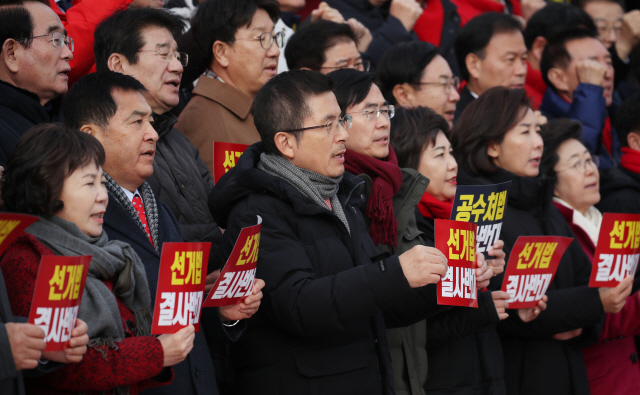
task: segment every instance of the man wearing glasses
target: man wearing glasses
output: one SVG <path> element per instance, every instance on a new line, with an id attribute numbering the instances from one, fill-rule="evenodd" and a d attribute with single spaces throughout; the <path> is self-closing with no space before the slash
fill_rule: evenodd
<path id="1" fill-rule="evenodd" d="M 58 120 L 59 101 L 54 99 L 67 92 L 68 86 L 69 61 L 73 58 L 73 40 L 68 37 L 58 16 L 44 3 L 37 1 L 15 1 L 4 2 L 0 9 L 0 23 L 3 27 L 3 34 L 0 38 L 2 43 L 0 67 L 0 109 L 0 166 L 4 166 L 22 134 L 33 125 Z"/>
<path id="2" fill-rule="evenodd" d="M 213 141 L 232 143 L 249 144 L 259 141 L 260 137 L 255 127 L 250 110 L 253 99 L 262 86 L 270 79 L 276 75 L 280 48 L 283 44 L 283 32 L 274 33 L 274 28 L 280 14 L 279 6 L 276 0 L 211 0 L 201 3 L 192 21 L 192 33 L 202 53 L 202 63 L 207 65 L 207 70 L 199 79 L 193 91 L 193 97 L 181 113 L 176 128 L 181 131 L 200 152 L 211 173 L 213 173 Z"/>
<path id="3" fill-rule="evenodd" d="M 421 305 L 412 289 L 435 283 L 447 272 L 446 258 L 420 245 L 399 257 L 380 254 L 370 237 L 359 208 L 365 202 L 361 191 L 362 179 L 345 172 L 345 155 L 350 138 L 348 130 L 355 126 L 356 118 L 387 119 L 390 108 L 342 116 L 330 78 L 314 71 L 296 70 L 280 74 L 268 82 L 253 100 L 255 123 L 262 141 L 249 147 L 240 158 L 237 165 L 220 179 L 211 197 L 214 217 L 226 229 L 221 246 L 221 258 L 226 260 L 242 227 L 255 224 L 259 215 L 263 218 L 256 276 L 265 280 L 263 305 L 248 323 L 242 338 L 232 345 L 231 356 L 235 366 L 238 395 L 271 394 L 393 394 L 391 367 L 382 312 L 398 304 Z"/>

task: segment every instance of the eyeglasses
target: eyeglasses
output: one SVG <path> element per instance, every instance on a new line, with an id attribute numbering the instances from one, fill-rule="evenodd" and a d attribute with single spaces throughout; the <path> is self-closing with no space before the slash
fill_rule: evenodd
<path id="1" fill-rule="evenodd" d="M 354 62 L 354 63 L 342 65 L 340 66 L 330 66 L 320 67 L 320 69 L 335 69 L 333 70 L 342 69 L 353 69 L 364 72 L 368 72 L 370 68 L 370 60 L 365 60 L 359 59 Z"/>
<path id="2" fill-rule="evenodd" d="M 330 120 L 326 124 L 322 125 L 307 127 L 305 128 L 286 130 L 282 132 L 296 132 L 314 129 L 326 128 L 328 135 L 337 135 L 339 132 L 339 125 L 346 131 L 350 130 L 352 126 L 352 119 L 351 115 L 345 115 L 344 117 L 337 119 Z"/>
<path id="3" fill-rule="evenodd" d="M 563 169 L 556 171 L 556 173 L 558 173 L 566 170 L 573 169 L 577 171 L 577 172 L 581 174 L 585 174 L 588 168 L 595 169 L 593 170 L 597 169 L 598 165 L 597 160 L 598 162 L 598 158 L 593 158 L 589 157 L 584 161 L 581 160 L 577 162 L 573 165 Z"/>
<path id="4" fill-rule="evenodd" d="M 596 27 L 599 35 L 604 37 L 608 35 L 612 30 L 616 35 L 619 35 L 622 29 L 622 21 L 618 20 L 610 24 L 605 20 L 601 19 L 595 22 Z"/>
<path id="5" fill-rule="evenodd" d="M 156 52 L 159 58 L 163 61 L 168 63 L 172 61 L 174 57 L 180 62 L 183 67 L 186 67 L 188 63 L 188 54 L 181 52 L 176 52 L 172 51 L 167 47 L 161 47 L 154 50 L 141 50 L 137 52 Z"/>
<path id="6" fill-rule="evenodd" d="M 56 31 L 49 34 L 29 37 L 18 39 L 15 41 L 22 41 L 30 39 L 52 36 L 52 42 L 55 47 L 62 48 L 66 44 L 71 52 L 75 51 L 74 50 L 74 43 L 73 39 L 69 36 L 65 36 L 60 32 Z"/>
<path id="7" fill-rule="evenodd" d="M 443 82 L 419 82 L 414 84 L 421 85 L 437 85 L 444 86 L 445 93 L 448 94 L 451 92 L 452 88 L 455 88 L 456 91 L 460 89 L 460 79 L 456 76 L 447 80 Z"/>
<path id="8" fill-rule="evenodd" d="M 352 112 L 349 114 L 357 114 L 361 113 L 364 114 L 367 120 L 371 120 L 378 119 L 381 113 L 385 119 L 389 120 L 394 117 L 395 113 L 395 108 L 393 105 L 389 105 L 381 108 L 380 107 L 370 108 L 364 111 Z"/>
<path id="9" fill-rule="evenodd" d="M 275 42 L 279 49 L 284 46 L 284 32 L 283 31 L 273 34 L 269 32 L 265 32 L 261 34 L 257 37 L 249 38 L 236 38 L 236 40 L 249 40 L 260 41 L 260 44 L 263 49 L 268 50 L 272 47 L 273 43 Z"/>

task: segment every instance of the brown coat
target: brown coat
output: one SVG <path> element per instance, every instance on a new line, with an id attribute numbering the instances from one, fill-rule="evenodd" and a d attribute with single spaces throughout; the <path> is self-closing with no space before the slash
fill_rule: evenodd
<path id="1" fill-rule="evenodd" d="M 201 76 L 193 92 L 193 96 L 182 112 L 175 127 L 186 136 L 189 140 L 199 151 L 211 174 L 213 174 L 213 145 L 214 141 L 244 144 L 252 144 L 261 140 L 255 126 L 253 117 L 250 112 L 253 99 L 231 86 L 209 77 Z"/>

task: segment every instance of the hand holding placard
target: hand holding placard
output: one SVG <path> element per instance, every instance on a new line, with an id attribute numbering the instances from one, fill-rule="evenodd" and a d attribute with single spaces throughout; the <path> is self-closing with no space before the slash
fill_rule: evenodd
<path id="1" fill-rule="evenodd" d="M 415 246 L 399 256 L 399 261 L 404 275 L 412 288 L 416 288 L 431 284 L 435 284 L 445 277 L 447 272 L 447 260 L 443 253 L 434 248 L 423 246 Z"/>

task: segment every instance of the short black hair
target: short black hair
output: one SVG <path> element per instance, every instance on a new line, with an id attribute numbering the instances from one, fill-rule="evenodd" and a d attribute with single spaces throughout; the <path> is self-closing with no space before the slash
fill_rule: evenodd
<path id="1" fill-rule="evenodd" d="M 229 44 L 234 43 L 237 30 L 250 24 L 258 9 L 264 9 L 275 24 L 281 15 L 277 0 L 207 0 L 199 5 L 192 19 L 192 32 L 202 59 L 201 63 L 209 67 L 213 60 L 212 46 L 217 40 Z"/>
<path id="2" fill-rule="evenodd" d="M 550 179 L 553 186 L 557 181 L 557 175 L 554 169 L 560 159 L 557 150 L 561 144 L 570 139 L 575 139 L 581 142 L 582 130 L 582 126 L 579 122 L 564 118 L 550 120 L 547 124 L 541 126 L 540 133 L 543 139 L 544 147 L 539 169 L 539 176 Z"/>
<path id="3" fill-rule="evenodd" d="M 334 92 L 341 110 L 341 116 L 344 116 L 348 107 L 362 102 L 369 93 L 374 82 L 374 74 L 359 71 L 354 69 L 339 69 L 328 74 L 329 77 L 335 81 Z"/>
<path id="4" fill-rule="evenodd" d="M 118 109 L 112 95 L 114 90 L 146 92 L 145 87 L 133 77 L 112 71 L 103 71 L 89 74 L 79 79 L 64 97 L 63 106 L 63 114 L 66 129 L 79 130 L 83 125 L 92 124 L 105 128 Z"/>
<path id="5" fill-rule="evenodd" d="M 414 108 L 400 108 L 396 109 L 395 116 L 391 120 L 391 128 L 390 143 L 397 157 L 399 166 L 403 168 L 407 168 L 418 169 L 421 156 L 425 149 L 431 144 L 435 144 L 437 135 L 441 131 L 446 135 L 449 131 L 449 126 L 447 121 L 440 115 L 431 109 L 426 107 L 416 107 Z"/>
<path id="6" fill-rule="evenodd" d="M 105 71 L 109 69 L 107 63 L 110 56 L 115 53 L 122 54 L 130 64 L 138 64 L 138 51 L 146 44 L 142 35 L 142 31 L 147 28 L 166 28 L 177 41 L 185 27 L 184 22 L 177 16 L 163 9 L 156 9 L 148 7 L 132 7 L 127 9 L 121 8 L 101 22 L 94 31 L 94 50 L 97 71 Z"/>
<path id="7" fill-rule="evenodd" d="M 53 124 L 40 124 L 30 129 L 22 136 L 13 153 L 9 158 L 2 180 L 1 192 L 5 207 L 8 211 L 24 213 L 41 216 L 51 216 L 63 209 L 64 205 L 59 199 L 66 178 L 74 171 L 92 163 L 99 167 L 105 163 L 105 153 L 103 147 L 97 139 L 89 134 L 73 130 L 66 130 L 61 126 Z"/>
<path id="8" fill-rule="evenodd" d="M 293 70 L 279 74 L 267 82 L 260 90 L 253 101 L 252 110 L 255 125 L 263 142 L 265 152 L 270 154 L 281 155 L 275 144 L 274 139 L 276 134 L 283 131 L 303 128 L 305 119 L 312 115 L 312 110 L 307 103 L 310 97 L 333 91 L 334 83 L 332 79 L 318 72 L 306 70 Z M 298 141 L 302 132 L 292 132 Z"/>
<path id="9" fill-rule="evenodd" d="M 580 8 L 569 4 L 557 3 L 550 3 L 535 13 L 529 20 L 523 33 L 526 47 L 531 49 L 536 38 L 543 37 L 548 41 L 552 38 L 560 33 L 564 30 L 576 28 L 582 28 L 597 33 L 597 29 L 590 15 Z"/>
<path id="10" fill-rule="evenodd" d="M 421 41 L 411 41 L 399 43 L 387 50 L 380 60 L 377 67 L 376 74 L 376 80 L 386 100 L 395 105 L 397 101 L 393 95 L 393 88 L 397 85 L 407 83 L 415 85 L 420 82 L 425 68 L 439 53 L 438 48 L 429 43 Z"/>
<path id="11" fill-rule="evenodd" d="M 465 60 L 468 54 L 472 53 L 476 54 L 479 58 L 484 59 L 485 55 L 485 49 L 495 34 L 517 31 L 522 33 L 523 29 L 521 23 L 516 19 L 510 15 L 496 12 L 487 12 L 472 19 L 461 29 L 455 40 L 454 47 L 457 62 L 460 68 L 463 79 L 468 80 L 469 74 Z"/>
<path id="12" fill-rule="evenodd" d="M 525 115 L 527 110 L 530 106 L 530 102 L 524 89 L 509 89 L 505 87 L 493 87 L 485 92 L 469 104 L 456 122 L 450 134 L 450 140 L 454 150 L 454 155 L 460 168 L 471 176 L 492 174 L 498 171 L 498 167 L 494 164 L 486 151 L 491 143 L 501 143 L 506 133 L 515 126 Z"/>
<path id="13" fill-rule="evenodd" d="M 556 67 L 561 68 L 566 70 L 572 60 L 570 55 L 566 48 L 567 43 L 578 39 L 591 38 L 598 40 L 596 32 L 585 29 L 579 28 L 575 28 L 562 31 L 548 41 L 543 51 L 540 63 L 540 67 L 543 79 L 546 85 L 555 91 L 557 91 L 555 86 L 551 82 L 548 77 L 549 69 Z"/>
<path id="14" fill-rule="evenodd" d="M 320 20 L 300 27 L 288 40 L 284 50 L 288 69 L 294 69 L 307 68 L 318 71 L 322 65 L 326 60 L 325 51 L 342 42 L 353 42 L 357 44 L 357 38 L 350 25 L 343 23 L 337 23 L 325 20 Z"/>
<path id="15" fill-rule="evenodd" d="M 640 134 L 640 93 L 636 93 L 636 94 L 626 99 L 620 106 L 616 113 L 615 123 L 615 127 L 618 139 L 622 147 L 628 147 L 627 137 L 629 133 L 635 133 Z"/>
<path id="16" fill-rule="evenodd" d="M 44 3 L 44 2 L 36 0 L 0 0 L 0 46 L 2 46 L 7 39 L 13 39 L 17 41 L 26 48 L 29 48 L 32 42 L 33 28 L 34 24 L 31 16 L 24 4 L 29 1 Z"/>

